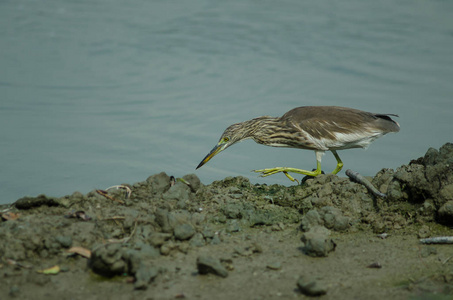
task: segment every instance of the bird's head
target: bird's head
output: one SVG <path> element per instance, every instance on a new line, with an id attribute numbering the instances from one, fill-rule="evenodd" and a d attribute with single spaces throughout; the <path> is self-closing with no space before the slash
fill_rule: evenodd
<path id="1" fill-rule="evenodd" d="M 245 127 L 243 123 L 238 123 L 230 126 L 225 130 L 216 146 L 212 149 L 200 163 L 196 169 L 199 168 L 205 164 L 212 158 L 216 155 L 230 146 L 238 142 L 248 138 L 247 132 Z"/>

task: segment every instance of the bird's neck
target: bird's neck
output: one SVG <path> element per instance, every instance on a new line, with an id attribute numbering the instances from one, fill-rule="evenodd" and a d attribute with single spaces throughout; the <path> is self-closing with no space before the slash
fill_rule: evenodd
<path id="1" fill-rule="evenodd" d="M 269 140 L 268 138 L 271 134 L 275 132 L 276 127 L 280 127 L 279 119 L 278 117 L 262 116 L 261 117 L 255 118 L 251 120 L 243 122 L 243 125 L 248 129 L 245 135 L 247 139 L 248 138 L 252 138 L 256 142 L 262 144 L 269 144 Z"/>

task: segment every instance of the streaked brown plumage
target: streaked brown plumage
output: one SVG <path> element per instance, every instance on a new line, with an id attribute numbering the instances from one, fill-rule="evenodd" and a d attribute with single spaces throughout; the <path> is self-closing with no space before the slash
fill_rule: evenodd
<path id="1" fill-rule="evenodd" d="M 292 109 L 280 117 L 263 116 L 229 126 L 222 135 L 218 143 L 196 168 L 200 168 L 214 156 L 237 142 L 250 138 L 260 144 L 277 147 L 287 147 L 314 150 L 317 158 L 317 169 L 313 171 L 282 167 L 258 170 L 254 171 L 261 173 L 261 176 L 268 176 L 282 171 L 289 179 L 294 180 L 287 172 L 291 172 L 313 176 L 321 174 L 321 158 L 325 151 L 331 150 L 337 161 L 337 166 L 333 173 L 338 173 L 343 165 L 336 151 L 351 148 L 367 148 L 369 144 L 379 137 L 390 132 L 399 132 L 400 125 L 391 118 L 395 114 L 376 114 L 354 109 L 334 106 L 306 106 Z"/>

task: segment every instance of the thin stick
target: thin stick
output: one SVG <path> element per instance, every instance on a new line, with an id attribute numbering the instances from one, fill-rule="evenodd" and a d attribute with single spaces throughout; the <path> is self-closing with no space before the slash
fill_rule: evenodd
<path id="1" fill-rule="evenodd" d="M 453 244 L 453 236 L 442 236 L 438 237 L 434 237 L 430 238 L 420 239 L 420 242 L 423 244 Z"/>
<path id="2" fill-rule="evenodd" d="M 387 197 L 386 194 L 382 193 L 375 187 L 363 176 L 357 172 L 356 172 L 349 169 L 344 173 L 352 180 L 365 186 L 374 196 L 383 198 Z"/>
<path id="3" fill-rule="evenodd" d="M 109 195 L 108 195 L 107 191 L 103 190 L 96 190 L 97 193 L 113 201 L 117 202 L 121 204 L 125 204 L 125 202 L 121 200 L 115 198 Z"/>
<path id="4" fill-rule="evenodd" d="M 108 187 L 108 188 L 104 190 L 107 191 L 110 189 L 124 189 L 126 192 L 126 197 L 127 199 L 130 198 L 132 192 L 130 188 L 128 186 L 122 185 L 116 185 L 114 186 Z"/>

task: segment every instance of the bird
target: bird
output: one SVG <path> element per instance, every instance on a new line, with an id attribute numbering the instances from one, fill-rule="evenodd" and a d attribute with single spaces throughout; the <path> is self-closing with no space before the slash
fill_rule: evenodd
<path id="1" fill-rule="evenodd" d="M 285 147 L 309 150 L 314 150 L 316 157 L 316 168 L 311 171 L 288 167 L 280 167 L 252 170 L 264 177 L 283 172 L 291 181 L 297 181 L 289 173 L 301 174 L 314 177 L 321 174 L 321 163 L 322 157 L 326 151 L 331 151 L 338 163 L 332 173 L 337 174 L 343 167 L 343 163 L 336 151 L 353 148 L 366 148 L 376 139 L 386 134 L 399 132 L 401 126 L 390 117 L 399 117 L 395 114 L 373 113 L 351 108 L 336 106 L 302 106 L 290 110 L 280 117 L 263 116 L 229 126 L 223 133 L 218 142 L 199 164 L 196 169 L 200 168 L 215 156 L 232 145 L 244 140 L 253 139 L 256 143 L 274 147 Z"/>

